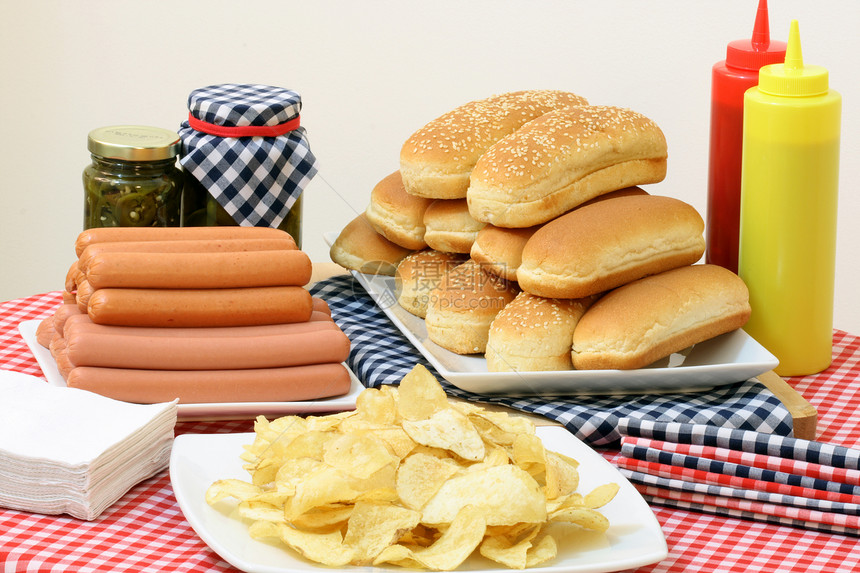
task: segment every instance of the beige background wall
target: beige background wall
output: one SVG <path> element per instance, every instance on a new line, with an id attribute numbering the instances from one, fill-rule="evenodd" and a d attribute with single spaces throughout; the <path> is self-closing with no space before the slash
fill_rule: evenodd
<path id="1" fill-rule="evenodd" d="M 320 174 L 306 191 L 304 246 L 314 260 L 329 259 L 322 233 L 339 230 L 365 207 L 373 184 L 396 168 L 400 145 L 421 124 L 462 103 L 503 91 L 531 88 L 553 88 L 577 91 L 593 102 L 630 107 L 656 120 L 666 133 L 670 152 L 668 178 L 648 191 L 685 199 L 705 214 L 711 65 L 724 57 L 727 41 L 749 36 L 758 0 L 582 0 L 515 2 L 486 0 L 417 2 L 378 1 L 212 0 L 146 1 L 115 0 L 2 2 L 0 25 L 0 191 L 4 200 L 0 212 L 0 301 L 60 288 L 74 255 L 72 244 L 81 227 L 83 194 L 79 174 L 89 160 L 85 138 L 91 128 L 120 123 L 145 124 L 175 129 L 186 114 L 186 95 L 197 87 L 221 82 L 265 83 L 296 89 L 304 99 L 303 121 L 320 162 Z M 829 68 L 832 86 L 844 96 L 835 326 L 860 335 L 860 306 L 855 302 L 860 279 L 858 258 L 860 205 L 860 34 L 860 4 L 855 0 L 769 0 L 772 36 L 786 40 L 790 19 L 799 19 L 805 61 Z"/>

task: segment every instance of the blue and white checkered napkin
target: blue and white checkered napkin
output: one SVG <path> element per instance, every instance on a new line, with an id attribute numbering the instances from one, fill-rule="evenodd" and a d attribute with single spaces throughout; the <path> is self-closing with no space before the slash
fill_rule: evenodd
<path id="1" fill-rule="evenodd" d="M 423 364 L 438 378 L 449 395 L 477 402 L 493 403 L 544 416 L 562 424 L 584 442 L 594 446 L 614 444 L 620 440 L 619 423 L 626 418 L 695 423 L 785 435 L 792 434 L 791 415 L 781 402 L 763 385 L 754 380 L 719 387 L 706 392 L 612 397 L 606 396 L 546 397 L 504 397 L 481 395 L 463 391 L 445 381 L 380 309 L 357 281 L 350 275 L 334 277 L 317 283 L 310 291 L 329 303 L 334 319 L 352 342 L 348 364 L 365 386 L 377 387 L 383 384 L 396 384 L 418 363 Z"/>
<path id="2" fill-rule="evenodd" d="M 298 125 L 283 135 L 235 137 L 216 135 L 194 129 L 188 121 L 183 121 L 178 132 L 183 146 L 180 164 L 200 182 L 236 221 L 239 225 L 278 227 L 286 216 L 308 183 L 317 173 L 316 158 L 311 151 L 305 129 Z M 218 127 L 231 128 L 281 126 L 297 120 L 301 107 L 301 97 L 297 92 L 283 88 L 261 85 L 222 84 L 197 89 L 190 93 L 188 104 L 190 118 Z"/>

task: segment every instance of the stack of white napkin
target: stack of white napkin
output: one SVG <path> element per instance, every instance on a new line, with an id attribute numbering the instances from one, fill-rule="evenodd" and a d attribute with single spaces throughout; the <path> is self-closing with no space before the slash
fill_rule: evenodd
<path id="1" fill-rule="evenodd" d="M 135 485 L 167 467 L 177 418 L 177 402 L 144 405 L 121 402 L 82 390 L 52 386 L 37 377 L 0 369 L 0 507 L 45 514 L 68 514 L 79 519 L 94 520 Z"/>

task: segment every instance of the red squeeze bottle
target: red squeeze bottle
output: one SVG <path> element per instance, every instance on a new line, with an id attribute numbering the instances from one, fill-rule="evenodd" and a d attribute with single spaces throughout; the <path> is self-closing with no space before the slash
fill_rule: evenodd
<path id="1" fill-rule="evenodd" d="M 716 264 L 738 273 L 739 226 L 744 92 L 758 84 L 759 69 L 765 65 L 784 62 L 786 50 L 786 42 L 770 40 L 767 0 L 760 0 L 751 39 L 731 41 L 727 46 L 726 59 L 715 64 L 712 69 L 710 142 L 706 242 L 706 262 Z"/>

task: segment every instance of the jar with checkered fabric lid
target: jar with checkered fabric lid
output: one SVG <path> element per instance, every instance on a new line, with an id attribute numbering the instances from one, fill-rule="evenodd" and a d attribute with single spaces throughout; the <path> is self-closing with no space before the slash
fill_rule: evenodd
<path id="1" fill-rule="evenodd" d="M 317 174 L 316 159 L 310 148 L 305 128 L 300 125 L 301 96 L 296 92 L 285 88 L 255 84 L 219 84 L 196 89 L 188 97 L 189 116 L 178 129 L 182 144 L 180 162 L 186 177 L 183 193 L 182 226 L 209 226 L 230 225 L 275 227 L 287 231 L 301 247 L 301 196 L 306 184 Z"/>

